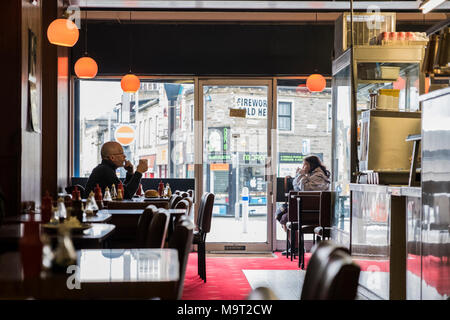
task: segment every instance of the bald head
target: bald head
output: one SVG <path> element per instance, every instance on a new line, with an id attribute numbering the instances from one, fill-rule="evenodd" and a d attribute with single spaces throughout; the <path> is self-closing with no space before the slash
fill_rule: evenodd
<path id="1" fill-rule="evenodd" d="M 115 155 L 123 153 L 123 149 L 121 145 L 118 143 L 114 141 L 111 141 L 104 143 L 101 149 L 101 155 L 102 159 L 106 159 L 106 160 L 110 159 L 111 154 L 112 155 Z"/>

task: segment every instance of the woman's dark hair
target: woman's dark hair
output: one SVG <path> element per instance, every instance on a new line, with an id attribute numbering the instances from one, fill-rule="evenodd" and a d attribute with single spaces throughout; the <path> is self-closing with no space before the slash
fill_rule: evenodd
<path id="1" fill-rule="evenodd" d="M 311 173 L 319 166 L 327 177 L 330 177 L 330 173 L 322 163 L 319 157 L 315 156 L 316 155 L 312 155 L 304 158 L 304 161 L 307 161 L 310 165 L 310 169 L 309 173 Z"/>

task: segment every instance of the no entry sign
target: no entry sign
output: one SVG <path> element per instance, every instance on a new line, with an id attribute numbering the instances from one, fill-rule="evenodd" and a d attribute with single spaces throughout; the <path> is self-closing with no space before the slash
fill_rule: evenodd
<path id="1" fill-rule="evenodd" d="M 120 143 L 121 145 L 125 146 L 129 145 L 133 143 L 135 139 L 135 131 L 131 126 L 127 125 L 121 125 L 116 129 L 115 133 L 115 137 L 116 141 Z"/>

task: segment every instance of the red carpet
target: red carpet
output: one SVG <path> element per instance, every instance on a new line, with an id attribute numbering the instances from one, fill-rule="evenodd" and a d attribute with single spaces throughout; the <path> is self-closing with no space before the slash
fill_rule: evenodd
<path id="1" fill-rule="evenodd" d="M 206 257 L 207 275 L 207 282 L 205 283 L 200 278 L 197 273 L 197 253 L 191 253 L 189 256 L 182 299 L 185 300 L 240 300 L 245 299 L 251 290 L 251 288 L 244 274 L 243 270 L 298 270 L 298 260 L 291 261 L 277 251 L 276 257 L 237 257 L 230 254 L 230 257 Z M 306 262 L 305 269 L 310 256 L 308 252 L 305 256 Z"/>

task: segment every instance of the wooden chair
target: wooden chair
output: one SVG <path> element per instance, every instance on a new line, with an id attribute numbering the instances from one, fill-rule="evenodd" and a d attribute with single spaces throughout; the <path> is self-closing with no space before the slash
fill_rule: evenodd
<path id="1" fill-rule="evenodd" d="M 317 299 L 317 289 L 327 265 L 329 259 L 332 254 L 337 251 L 341 250 L 349 254 L 349 252 L 346 248 L 334 245 L 328 241 L 321 241 L 314 246 L 311 251 L 312 253 L 311 257 L 309 261 L 304 280 L 303 287 L 301 295 L 301 300 L 312 300 Z"/>
<path id="2" fill-rule="evenodd" d="M 296 239 L 298 241 L 299 247 L 299 267 L 304 268 L 304 240 L 303 235 L 306 233 L 314 234 L 314 229 L 319 226 L 326 227 L 331 226 L 331 191 L 291 191 L 289 194 L 288 221 L 286 225 L 288 231 L 286 238 L 287 258 L 289 254 L 289 247 L 291 250 L 291 261 L 295 256 Z M 315 235 L 313 238 L 313 243 L 315 243 Z"/>
<path id="3" fill-rule="evenodd" d="M 337 250 L 331 254 L 324 272 L 322 275 L 321 280 L 317 288 L 317 300 L 354 300 L 356 296 L 360 272 L 360 267 L 354 263 L 350 255 L 346 252 L 342 250 Z"/>
<path id="4" fill-rule="evenodd" d="M 196 226 L 199 230 L 194 232 L 193 243 L 198 245 L 198 273 L 201 278 L 206 282 L 206 254 L 205 249 L 206 239 L 206 235 L 210 232 L 213 208 L 215 195 L 207 192 L 203 194 L 203 195 L 201 200 L 197 219 Z"/>
<path id="5" fill-rule="evenodd" d="M 148 232 L 150 223 L 151 223 L 154 213 L 158 210 L 156 206 L 152 205 L 148 205 L 144 210 L 142 214 L 139 218 L 137 227 L 136 242 L 137 248 L 141 248 L 144 247 L 147 240 Z"/>
<path id="6" fill-rule="evenodd" d="M 300 298 L 300 300 L 352 300 L 356 297 L 360 271 L 360 267 L 354 263 L 347 249 L 342 247 L 337 246 L 328 241 L 322 241 L 313 248 L 313 254 L 307 268 Z M 250 300 L 278 300 L 278 296 L 269 288 L 263 286 L 252 291 L 247 298 Z"/>
<path id="7" fill-rule="evenodd" d="M 177 290 L 177 300 L 181 299 L 183 291 L 186 268 L 188 260 L 189 253 L 191 252 L 193 235 L 194 225 L 187 216 L 180 216 L 175 226 L 173 236 L 170 238 L 168 246 L 169 248 L 173 248 L 178 250 L 179 267 L 179 280 Z"/>
<path id="8" fill-rule="evenodd" d="M 170 199 L 169 202 L 168 207 L 169 205 L 169 209 L 174 209 L 176 205 L 179 201 L 183 199 L 180 195 L 176 194 L 173 194 Z"/>
<path id="9" fill-rule="evenodd" d="M 170 215 L 168 213 L 165 209 L 158 209 L 154 214 L 148 229 L 148 233 L 145 245 L 146 248 L 164 248 L 165 243 L 166 239 L 169 222 Z"/>

